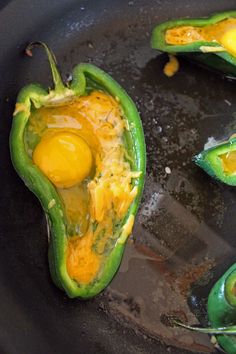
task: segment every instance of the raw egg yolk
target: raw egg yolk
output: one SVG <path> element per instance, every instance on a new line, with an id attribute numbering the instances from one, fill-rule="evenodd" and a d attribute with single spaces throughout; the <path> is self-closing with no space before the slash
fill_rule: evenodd
<path id="1" fill-rule="evenodd" d="M 69 188 L 79 183 L 90 174 L 92 163 L 92 154 L 90 148 L 84 140 L 75 134 L 70 132 L 60 132 L 50 136 L 43 138 L 36 147 L 33 154 L 33 161 L 55 186 L 61 188 Z"/>
<path id="2" fill-rule="evenodd" d="M 236 151 L 231 151 L 233 152 L 229 152 L 222 155 L 220 155 L 221 161 L 222 159 L 223 167 L 224 171 L 229 173 L 232 174 L 236 172 Z"/>
<path id="3" fill-rule="evenodd" d="M 236 56 L 236 28 L 233 28 L 225 32 L 225 34 L 221 37 L 220 41 L 222 45 L 227 51 Z"/>

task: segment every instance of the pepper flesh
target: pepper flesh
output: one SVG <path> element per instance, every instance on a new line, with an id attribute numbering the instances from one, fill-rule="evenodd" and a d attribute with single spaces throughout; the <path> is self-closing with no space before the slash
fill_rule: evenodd
<path id="1" fill-rule="evenodd" d="M 152 34 L 151 45 L 155 49 L 172 54 L 178 54 L 183 55 L 193 61 L 198 62 L 202 65 L 216 70 L 229 77 L 236 77 L 236 47 L 234 43 L 236 27 L 236 11 L 229 11 L 227 12 L 218 13 L 206 18 L 189 18 L 173 20 L 162 23 L 155 27 Z"/>
<path id="2" fill-rule="evenodd" d="M 56 285 L 65 290 L 69 297 L 89 298 L 94 296 L 105 288 L 111 280 L 119 267 L 127 239 L 133 228 L 127 228 L 137 211 L 140 200 L 144 182 L 145 168 L 145 145 L 141 122 L 135 105 L 123 89 L 108 75 L 101 70 L 90 64 L 78 64 L 73 71 L 73 79 L 70 87 L 65 87 L 62 82 L 56 66 L 54 56 L 45 44 L 39 43 L 46 49 L 49 59 L 56 88 L 49 93 L 37 85 L 30 85 L 22 89 L 18 96 L 12 127 L 10 139 L 11 156 L 15 168 L 26 184 L 38 197 L 46 213 L 50 227 L 49 262 L 51 274 Z M 25 130 L 32 112 L 50 109 L 59 109 L 66 105 L 73 105 L 76 99 L 84 99 L 98 90 L 113 98 L 121 108 L 126 127 L 123 137 L 126 149 L 130 157 L 130 165 L 135 174 L 132 178 L 132 185 L 136 192 L 127 209 L 125 215 L 123 214 L 118 228 L 115 241 L 104 259 L 102 267 L 98 256 L 91 256 L 92 251 L 88 234 L 86 245 L 81 245 L 81 239 L 77 237 L 68 237 L 67 223 L 68 217 L 68 210 L 66 210 L 64 201 L 72 196 L 64 188 L 61 195 L 50 181 L 32 161 L 26 148 L 25 141 Z M 68 253 L 75 248 L 81 250 L 81 259 L 83 259 L 83 252 L 90 257 L 84 258 L 88 263 L 88 269 L 91 264 L 92 275 L 88 275 L 85 270 L 80 273 L 80 282 L 75 281 L 68 265 Z M 75 195 L 81 196 L 81 190 Z M 78 188 L 74 185 L 69 188 Z M 83 226 L 86 231 L 86 225 Z"/>

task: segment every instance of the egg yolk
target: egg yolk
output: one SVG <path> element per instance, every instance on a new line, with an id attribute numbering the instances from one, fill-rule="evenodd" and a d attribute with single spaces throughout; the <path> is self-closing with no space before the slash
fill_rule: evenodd
<path id="1" fill-rule="evenodd" d="M 221 43 L 226 50 L 231 53 L 231 54 L 236 56 L 236 28 L 235 28 L 228 30 L 222 37 L 221 39 Z"/>
<path id="2" fill-rule="evenodd" d="M 236 173 L 236 151 L 232 151 L 219 156 L 221 158 L 223 166 L 224 172 L 231 174 L 232 174 Z"/>
<path id="3" fill-rule="evenodd" d="M 60 132 L 50 136 L 48 136 L 42 139 L 35 149 L 33 155 L 33 161 L 55 186 L 59 188 L 69 188 L 79 183 L 89 175 L 92 167 L 92 154 L 90 149 L 84 140 L 74 133 L 68 132 Z"/>

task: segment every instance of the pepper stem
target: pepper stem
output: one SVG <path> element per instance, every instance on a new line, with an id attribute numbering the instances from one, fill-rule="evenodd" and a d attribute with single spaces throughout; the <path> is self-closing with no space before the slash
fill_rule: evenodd
<path id="1" fill-rule="evenodd" d="M 43 42 L 38 41 L 36 42 L 32 42 L 28 44 L 25 50 L 25 51 L 27 55 L 32 57 L 32 49 L 36 46 L 41 46 L 45 49 L 48 59 L 50 66 L 54 84 L 55 88 L 54 89 L 57 93 L 61 93 L 65 90 L 65 86 L 62 80 L 59 70 L 58 70 L 56 58 L 54 54 L 50 48 Z"/>
<path id="2" fill-rule="evenodd" d="M 232 335 L 236 335 L 236 326 L 234 325 L 225 327 L 213 328 L 202 328 L 189 326 L 177 321 L 173 321 L 173 324 L 184 328 L 192 331 L 196 331 L 201 333 L 212 334 L 212 335 L 214 334 L 218 335 L 219 334 Z"/>

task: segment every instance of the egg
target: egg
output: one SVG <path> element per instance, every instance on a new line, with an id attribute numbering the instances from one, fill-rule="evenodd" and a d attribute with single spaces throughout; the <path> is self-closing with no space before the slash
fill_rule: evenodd
<path id="1" fill-rule="evenodd" d="M 92 166 L 92 154 L 90 148 L 84 140 L 77 135 L 71 132 L 58 132 L 53 135 L 42 138 L 38 145 L 36 147 L 33 154 L 33 161 L 55 186 L 59 188 L 69 188 L 83 181 L 90 173 Z"/>
<path id="2" fill-rule="evenodd" d="M 234 28 L 227 30 L 222 37 L 221 36 L 220 42 L 225 49 L 233 55 L 235 55 L 236 57 L 236 29 L 234 26 Z"/>
<path id="3" fill-rule="evenodd" d="M 224 172 L 230 174 L 235 174 L 236 170 L 236 151 L 231 151 L 219 156 L 221 159 L 223 166 Z"/>

